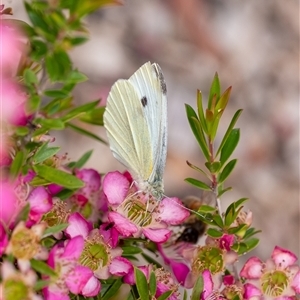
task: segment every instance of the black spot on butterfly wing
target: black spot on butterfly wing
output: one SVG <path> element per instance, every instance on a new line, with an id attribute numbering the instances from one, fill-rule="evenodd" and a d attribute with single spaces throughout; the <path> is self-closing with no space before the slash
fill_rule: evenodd
<path id="1" fill-rule="evenodd" d="M 146 96 L 144 96 L 143 98 L 142 96 L 141 103 L 143 106 L 144 108 L 146 106 L 148 101 Z"/>
<path id="2" fill-rule="evenodd" d="M 158 64 L 154 64 L 154 68 L 156 75 L 159 80 L 161 88 L 163 94 L 166 95 L 167 91 L 166 83 L 161 69 L 159 65 Z"/>

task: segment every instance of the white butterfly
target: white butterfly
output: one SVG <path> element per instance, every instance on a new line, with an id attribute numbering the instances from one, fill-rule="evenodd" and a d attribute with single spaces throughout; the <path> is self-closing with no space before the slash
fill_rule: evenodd
<path id="1" fill-rule="evenodd" d="M 108 97 L 107 102 L 106 110 L 104 114 L 104 124 L 107 131 L 108 138 L 114 157 L 128 169 L 141 191 L 154 196 L 157 200 L 161 200 L 164 191 L 163 182 L 163 174 L 166 160 L 167 142 L 167 109 L 166 84 L 161 69 L 158 64 L 147 62 L 136 71 L 128 80 L 120 79 L 113 85 Z"/>

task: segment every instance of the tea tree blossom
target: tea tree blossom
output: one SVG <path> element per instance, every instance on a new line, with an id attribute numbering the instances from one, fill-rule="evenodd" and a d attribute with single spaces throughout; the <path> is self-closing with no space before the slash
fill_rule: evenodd
<path id="1" fill-rule="evenodd" d="M 165 242 L 170 236 L 172 232 L 168 227 L 168 225 L 176 225 L 180 223 L 189 216 L 189 212 L 185 210 L 180 202 L 178 198 L 165 198 L 161 201 L 146 199 L 132 185 L 126 176 L 118 172 L 111 172 L 105 176 L 103 184 L 103 191 L 107 198 L 108 205 L 111 210 L 108 214 L 109 220 L 115 224 L 115 228 L 124 236 L 129 237 L 129 236 L 138 237 L 142 235 L 155 242 Z"/>
<path id="2" fill-rule="evenodd" d="M 240 276 L 246 280 L 245 289 L 245 298 L 250 299 L 253 297 L 259 297 L 265 299 L 293 299 L 296 293 L 300 293 L 300 270 L 298 265 L 295 265 L 297 258 L 295 254 L 285 249 L 276 246 L 273 251 L 270 259 L 264 263 L 259 258 L 255 257 L 250 258 L 245 264 L 240 273 Z"/>

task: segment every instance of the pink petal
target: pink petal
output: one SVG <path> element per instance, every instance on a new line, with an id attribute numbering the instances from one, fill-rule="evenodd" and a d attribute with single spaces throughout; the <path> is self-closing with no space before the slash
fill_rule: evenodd
<path id="1" fill-rule="evenodd" d="M 204 270 L 202 274 L 204 285 L 204 289 L 201 296 L 201 299 L 206 299 L 213 291 L 214 286 L 212 278 L 210 271 L 206 270 Z"/>
<path id="2" fill-rule="evenodd" d="M 28 198 L 28 202 L 30 203 L 30 209 L 36 213 L 46 213 L 51 210 L 53 204 L 52 203 L 52 199 L 51 197 L 44 187 L 40 186 L 32 190 Z"/>
<path id="3" fill-rule="evenodd" d="M 76 177 L 77 177 L 86 183 L 84 187 L 80 189 L 79 193 L 81 193 L 82 192 L 88 199 L 91 194 L 92 193 L 98 191 L 100 187 L 101 183 L 101 177 L 99 173 L 96 170 L 92 169 L 84 169 L 80 170 L 77 170 L 76 173 Z"/>
<path id="4" fill-rule="evenodd" d="M 143 234 L 149 239 L 154 242 L 158 243 L 162 243 L 167 241 L 171 235 L 171 230 L 167 229 L 157 229 L 143 228 Z"/>
<path id="5" fill-rule="evenodd" d="M 16 196 L 14 192 L 14 187 L 10 184 L 7 182 L 0 181 L 0 221 L 5 224 L 8 225 L 13 222 L 14 219 L 19 210 L 17 197 Z"/>
<path id="6" fill-rule="evenodd" d="M 297 260 L 297 256 L 292 252 L 288 250 L 282 248 L 278 246 L 276 246 L 273 251 L 271 256 L 277 266 L 284 269 L 294 264 Z"/>
<path id="7" fill-rule="evenodd" d="M 68 241 L 66 246 L 65 247 L 64 254 L 63 252 L 62 258 L 65 258 L 69 260 L 77 260 L 80 256 L 82 252 L 84 245 L 84 240 L 82 236 L 79 235 L 73 238 Z"/>
<path id="8" fill-rule="evenodd" d="M 48 287 L 46 287 L 43 291 L 44 299 L 47 300 L 70 300 L 70 298 L 66 293 L 65 295 L 64 291 L 60 290 L 50 291 L 52 290 Z"/>
<path id="9" fill-rule="evenodd" d="M 174 275 L 179 283 L 183 285 L 185 282 L 186 278 L 190 271 L 189 267 L 183 263 L 179 262 L 174 261 L 176 260 L 171 260 L 170 263 L 170 265 L 172 269 Z"/>
<path id="10" fill-rule="evenodd" d="M 56 184 L 52 184 L 48 185 L 48 191 L 49 191 L 51 195 L 55 195 L 64 189 L 63 188 L 63 187 Z"/>
<path id="11" fill-rule="evenodd" d="M 65 280 L 66 283 L 69 289 L 73 294 L 77 294 L 81 293 L 83 288 L 87 283 L 90 278 L 94 276 L 92 270 L 87 267 L 83 266 L 78 266 L 72 271 L 74 272 L 70 272 Z"/>
<path id="12" fill-rule="evenodd" d="M 129 260 L 126 259 L 122 257 L 117 257 L 113 259 L 109 267 L 109 272 L 113 275 L 119 276 L 123 276 L 129 273 L 129 272 L 132 268 L 132 265 Z"/>
<path id="13" fill-rule="evenodd" d="M 255 257 L 251 257 L 245 264 L 240 272 L 240 276 L 249 279 L 258 279 L 261 277 L 262 267 L 262 262 L 259 258 Z"/>
<path id="14" fill-rule="evenodd" d="M 124 217 L 118 213 L 114 212 L 110 212 L 108 215 L 109 220 L 115 224 L 114 226 L 118 231 L 120 234 L 127 237 L 134 234 L 138 232 L 138 230 L 137 226 Z"/>
<path id="15" fill-rule="evenodd" d="M 115 225 L 112 221 L 111 223 L 106 223 L 101 225 L 99 229 L 100 234 L 102 235 L 105 243 L 107 243 L 114 248 L 117 246 L 119 237 L 119 232 L 115 229 Z"/>
<path id="16" fill-rule="evenodd" d="M 83 295 L 86 297 L 94 297 L 98 295 L 100 291 L 101 287 L 101 284 L 99 280 L 93 276 L 88 280 L 88 281 L 86 285 L 84 287 L 82 291 L 82 295 Z"/>
<path id="17" fill-rule="evenodd" d="M 261 299 L 262 292 L 255 286 L 249 283 L 246 283 L 244 286 L 244 299 L 258 300 Z"/>
<path id="18" fill-rule="evenodd" d="M 291 285 L 294 290 L 296 293 L 300 293 L 300 272 L 298 269 L 298 271 L 295 276 L 294 275 L 293 281 Z"/>
<path id="19" fill-rule="evenodd" d="M 87 237 L 89 233 L 92 228 L 89 222 L 88 222 L 78 213 L 74 213 L 70 215 L 68 219 L 69 226 L 67 227 L 65 231 L 70 237 L 74 237 L 79 235 L 85 238 Z"/>
<path id="20" fill-rule="evenodd" d="M 234 235 L 225 234 L 220 238 L 219 242 L 220 246 L 221 249 L 225 249 L 225 250 L 229 251 L 231 250 L 231 246 L 233 245 L 235 237 Z"/>
<path id="21" fill-rule="evenodd" d="M 103 190 L 107 198 L 108 202 L 112 205 L 120 205 L 126 197 L 130 186 L 130 184 L 127 178 L 119 172 L 115 171 L 117 172 L 111 172 L 107 173 L 104 179 L 103 184 Z"/>
<path id="22" fill-rule="evenodd" d="M 1 257 L 4 252 L 8 243 L 8 237 L 4 227 L 3 226 L 1 222 L 0 223 L 0 255 Z"/>
<path id="23" fill-rule="evenodd" d="M 165 198 L 161 201 L 160 206 L 160 218 L 165 222 L 168 224 L 173 225 L 177 225 L 182 223 L 190 214 L 183 205 L 179 199 L 174 197 L 175 198 Z"/>

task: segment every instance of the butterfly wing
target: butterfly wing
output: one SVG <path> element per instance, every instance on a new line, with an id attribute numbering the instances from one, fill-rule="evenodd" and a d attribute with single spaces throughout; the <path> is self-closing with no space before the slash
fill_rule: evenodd
<path id="1" fill-rule="evenodd" d="M 108 97 L 106 111 L 104 115 L 104 124 L 107 131 L 110 146 L 114 156 L 129 170 L 142 189 L 149 186 L 154 190 L 158 190 L 157 195 L 159 199 L 163 191 L 163 186 L 162 179 L 166 158 L 167 136 L 167 114 L 166 85 L 160 67 L 156 64 L 151 65 L 150 61 L 141 67 L 127 80 L 119 80 L 114 84 Z"/>
<path id="2" fill-rule="evenodd" d="M 139 96 L 142 101 L 146 121 L 150 132 L 152 152 L 154 156 L 153 169 L 148 181 L 151 185 L 162 184 L 164 168 L 165 167 L 167 146 L 167 107 L 166 86 L 163 74 L 158 64 L 152 64 L 149 62 L 144 65 L 130 77 L 129 81 L 134 85 Z"/>
<path id="3" fill-rule="evenodd" d="M 153 168 L 153 154 L 151 151 L 151 139 L 142 104 L 135 88 L 128 80 L 118 80 L 113 86 L 108 97 L 107 104 L 104 116 L 104 124 L 106 128 L 111 150 L 115 158 L 123 164 L 131 173 L 136 181 L 140 181 L 150 176 Z"/>

